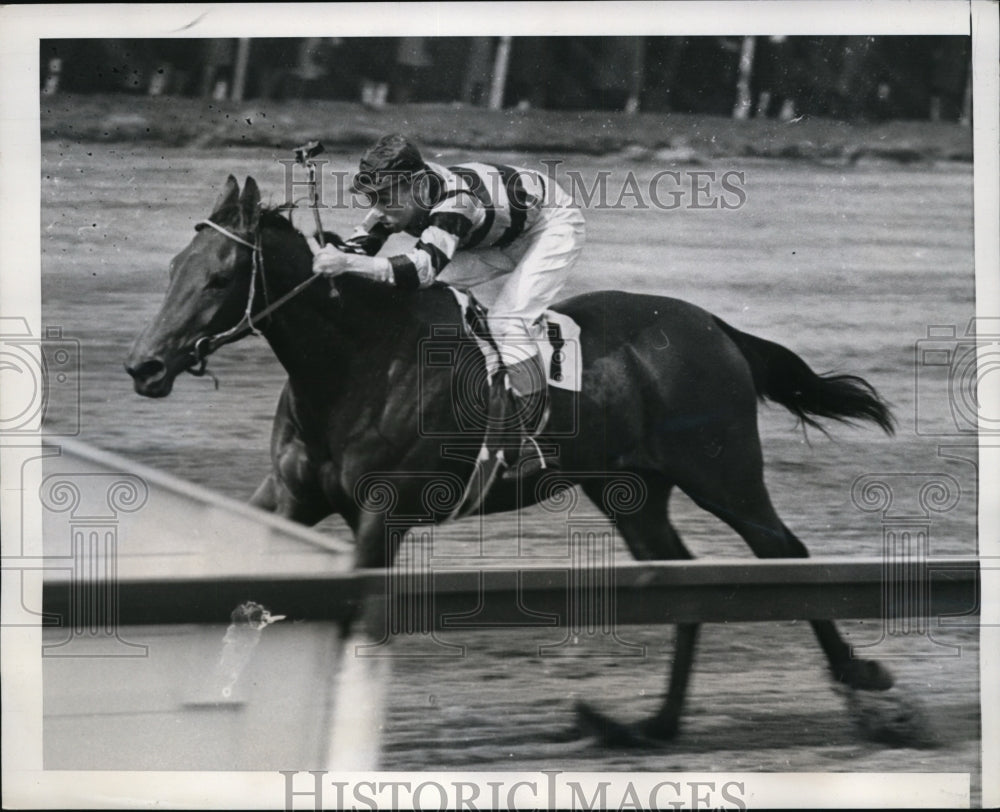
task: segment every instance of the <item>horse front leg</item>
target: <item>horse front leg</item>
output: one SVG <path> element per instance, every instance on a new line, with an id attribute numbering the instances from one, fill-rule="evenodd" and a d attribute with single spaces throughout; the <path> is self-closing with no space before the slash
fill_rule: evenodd
<path id="1" fill-rule="evenodd" d="M 364 595 L 341 623 L 341 633 L 345 640 L 354 635 L 355 645 L 366 647 L 386 645 L 390 638 L 391 621 L 387 613 L 391 603 L 387 598 L 393 590 L 392 580 L 396 574 L 389 572 L 407 529 L 394 527 L 387 520 L 385 514 L 348 508 L 344 516 L 354 532 L 355 540 L 354 569 L 379 569 L 386 570 L 384 583 L 385 595 Z M 399 611 L 398 605 L 394 611 Z"/>
<path id="2" fill-rule="evenodd" d="M 674 738 L 678 731 L 689 679 L 693 668 L 699 624 L 677 624 L 673 663 L 669 677 L 667 694 L 658 712 L 652 717 L 642 722 L 642 731 L 647 737 L 657 740 L 669 740 Z"/>
<path id="3" fill-rule="evenodd" d="M 286 381 L 273 421 L 271 437 L 271 470 L 250 499 L 250 504 L 300 524 L 312 526 L 333 513 L 334 507 L 323 486 L 320 468 L 311 461 L 308 446 L 302 435 L 299 420 L 295 419 L 294 396 Z"/>
<path id="4" fill-rule="evenodd" d="M 576 704 L 577 717 L 583 731 L 596 736 L 605 746 L 620 747 L 652 747 L 675 738 L 679 730 L 687 688 L 694 661 L 699 624 L 677 624 L 673 663 L 668 678 L 667 693 L 657 713 L 638 722 L 630 723 L 620 723 L 582 701 Z"/>
<path id="5" fill-rule="evenodd" d="M 354 520 L 350 522 L 355 534 L 355 568 L 373 568 L 384 569 L 392 566 L 408 528 L 389 523 L 384 513 L 360 510 Z"/>
<path id="6" fill-rule="evenodd" d="M 303 525 L 313 526 L 333 512 L 329 504 L 317 491 L 313 496 L 304 498 L 295 495 L 272 472 L 263 480 L 249 500 L 250 505 Z"/>
<path id="7" fill-rule="evenodd" d="M 576 704 L 577 717 L 583 731 L 594 735 L 605 745 L 623 747 L 650 747 L 675 738 L 678 732 L 688 685 L 694 662 L 699 623 L 677 624 L 673 660 L 667 683 L 667 693 L 654 716 L 630 723 L 619 723 L 582 701 Z M 693 558 L 669 519 L 668 504 L 671 486 L 663 477 L 644 473 L 647 500 L 633 513 L 615 517 L 616 526 L 636 560 L 687 560 Z M 584 492 L 610 516 L 614 515 L 613 506 L 606 503 L 605 489 L 602 482 L 588 482 L 583 485 Z"/>
<path id="8" fill-rule="evenodd" d="M 278 506 L 276 486 L 273 474 L 268 474 L 255 491 L 248 502 L 252 506 L 268 512 L 275 512 Z"/>

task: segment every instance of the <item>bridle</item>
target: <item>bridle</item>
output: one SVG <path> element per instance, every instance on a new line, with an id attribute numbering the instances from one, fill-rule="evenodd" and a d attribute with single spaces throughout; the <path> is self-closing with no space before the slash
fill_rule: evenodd
<path id="1" fill-rule="evenodd" d="M 262 229 L 258 226 L 252 242 L 207 219 L 196 222 L 195 227 L 208 226 L 233 241 L 252 250 L 252 269 L 247 301 L 243 317 L 232 327 L 224 331 L 197 339 L 190 352 L 191 362 L 185 371 L 197 377 L 212 376 L 217 389 L 219 381 L 206 370 L 208 356 L 224 345 L 235 342 L 250 334 L 262 335 L 255 323 L 270 318 L 274 312 L 322 275 L 314 274 L 275 301 L 271 303 L 264 266 L 262 246 Z M 252 313 L 258 275 L 266 307 L 256 313 Z"/>

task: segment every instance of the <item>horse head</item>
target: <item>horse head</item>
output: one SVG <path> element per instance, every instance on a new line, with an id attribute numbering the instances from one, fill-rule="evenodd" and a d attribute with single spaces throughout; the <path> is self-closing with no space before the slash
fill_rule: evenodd
<path id="1" fill-rule="evenodd" d="M 176 376 L 198 364 L 203 358 L 202 343 L 239 325 L 253 294 L 251 287 L 259 251 L 260 192 L 253 178 L 247 177 L 242 194 L 235 178 L 230 174 L 208 220 L 197 224 L 194 239 L 170 261 L 168 288 L 159 312 L 134 341 L 125 363 L 126 370 L 133 379 L 136 393 L 149 397 L 164 397 L 170 394 Z"/>

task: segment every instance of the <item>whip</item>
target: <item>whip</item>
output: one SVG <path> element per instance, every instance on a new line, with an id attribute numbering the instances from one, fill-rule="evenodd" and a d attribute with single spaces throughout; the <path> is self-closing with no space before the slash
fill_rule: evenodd
<path id="1" fill-rule="evenodd" d="M 297 163 L 306 167 L 308 172 L 308 183 L 310 191 L 310 200 L 317 227 L 317 240 L 321 247 L 325 245 L 325 240 L 319 212 L 319 200 L 318 185 L 316 181 L 316 165 L 312 159 L 325 151 L 321 142 L 314 140 L 296 148 L 294 152 Z"/>

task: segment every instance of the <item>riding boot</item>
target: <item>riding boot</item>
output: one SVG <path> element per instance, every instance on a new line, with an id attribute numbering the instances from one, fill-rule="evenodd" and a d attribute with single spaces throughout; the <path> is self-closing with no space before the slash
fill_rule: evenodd
<path id="1" fill-rule="evenodd" d="M 553 470 L 559 467 L 557 462 L 550 457 L 546 457 L 535 438 L 540 434 L 541 425 L 534 429 L 522 423 L 519 427 L 519 443 L 504 449 L 507 466 L 501 478 L 507 481 L 529 478 L 545 470 Z M 535 393 L 522 397 L 510 392 L 516 411 L 528 414 L 545 407 L 545 393 Z"/>
<path id="2" fill-rule="evenodd" d="M 509 443 L 504 446 L 504 455 L 507 466 L 501 478 L 508 481 L 528 478 L 546 470 L 551 470 L 557 467 L 555 460 L 544 455 L 536 440 L 547 423 L 549 410 L 547 389 L 541 375 L 541 367 L 539 359 L 532 359 L 531 363 L 531 385 L 524 385 L 523 370 L 512 368 L 510 378 L 512 384 L 508 390 L 512 430 Z M 527 390 L 525 394 L 520 393 L 522 389 Z"/>

